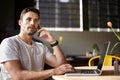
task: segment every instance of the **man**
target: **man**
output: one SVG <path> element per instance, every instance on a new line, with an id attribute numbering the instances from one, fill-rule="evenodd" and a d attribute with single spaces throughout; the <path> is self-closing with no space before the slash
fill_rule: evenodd
<path id="1" fill-rule="evenodd" d="M 52 75 L 63 74 L 66 72 L 70 71 L 74 71 L 73 67 L 69 64 L 68 65 L 66 61 L 64 55 L 59 46 L 57 41 L 53 36 L 53 35 L 43 28 L 42 28 L 38 30 L 39 24 L 40 14 L 38 10 L 34 8 L 25 8 L 21 13 L 18 23 L 20 26 L 20 33 L 17 35 L 7 38 L 3 40 L 0 46 L 0 58 L 1 68 L 1 72 L 3 79 L 4 80 L 41 80 L 46 79 L 52 76 Z M 33 41 L 32 38 L 34 34 L 37 30 L 40 33 L 39 36 L 41 39 L 46 41 L 50 43 L 54 51 L 52 55 L 45 45 L 41 44 L 43 43 Z M 47 70 L 43 70 L 44 67 L 44 63 L 46 63 L 51 66 L 56 68 Z"/>

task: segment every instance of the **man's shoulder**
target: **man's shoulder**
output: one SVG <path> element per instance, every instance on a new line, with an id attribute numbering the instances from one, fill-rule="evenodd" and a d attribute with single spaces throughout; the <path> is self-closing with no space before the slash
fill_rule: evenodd
<path id="1" fill-rule="evenodd" d="M 4 39 L 1 43 L 2 44 L 3 43 L 7 43 L 5 42 L 10 43 L 16 40 L 17 38 L 17 36 L 10 36 L 12 37 L 8 37 Z"/>

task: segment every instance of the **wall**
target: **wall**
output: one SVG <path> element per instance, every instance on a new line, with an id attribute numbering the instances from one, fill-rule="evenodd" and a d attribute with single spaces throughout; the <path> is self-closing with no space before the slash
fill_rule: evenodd
<path id="1" fill-rule="evenodd" d="M 14 18 L 15 20 L 14 11 L 15 9 L 14 4 L 14 0 L 6 0 L 8 1 L 4 0 L 1 0 L 0 3 L 0 31 L 4 31 L 2 30 L 7 31 L 8 35 L 15 34 L 13 33 L 17 31 L 15 30 L 14 29 Z M 13 32 L 12 33 L 12 31 L 13 31 Z"/>
<path id="2" fill-rule="evenodd" d="M 111 48 L 112 47 L 114 43 L 118 41 L 117 39 L 112 32 L 91 32 L 87 31 L 81 32 L 62 32 L 56 31 L 58 32 L 51 31 L 56 38 L 57 38 L 58 40 L 59 36 L 63 36 L 64 37 L 63 42 L 61 46 L 66 55 L 85 55 L 86 51 L 92 51 L 92 45 L 95 43 L 97 43 L 100 48 L 101 49 L 102 49 L 103 43 L 106 41 L 111 41 L 111 43 L 110 50 Z M 114 53 L 120 53 L 120 46 L 119 46 L 115 49 Z"/>

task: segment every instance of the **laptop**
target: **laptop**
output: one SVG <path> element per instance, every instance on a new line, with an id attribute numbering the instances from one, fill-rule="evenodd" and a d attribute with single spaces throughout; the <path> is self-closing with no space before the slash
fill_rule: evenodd
<path id="1" fill-rule="evenodd" d="M 102 66 L 103 68 L 104 61 L 109 49 L 110 43 L 110 41 L 108 41 L 104 43 L 101 55 L 100 54 L 100 58 L 98 64 L 97 69 L 75 69 L 75 72 L 68 72 L 64 74 L 67 76 L 74 76 L 87 75 L 92 75 L 90 76 L 95 75 L 101 75 L 102 71 Z"/>

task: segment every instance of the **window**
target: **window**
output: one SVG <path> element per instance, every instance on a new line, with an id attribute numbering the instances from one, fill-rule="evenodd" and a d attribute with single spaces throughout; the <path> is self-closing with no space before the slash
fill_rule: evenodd
<path id="1" fill-rule="evenodd" d="M 82 0 L 36 0 L 36 7 L 40 10 L 41 16 L 40 22 L 40 26 L 45 27 L 49 30 L 55 30 L 60 31 L 58 30 L 67 31 L 83 31 L 83 30 L 82 26 L 83 27 L 82 23 L 83 25 L 82 18 Z"/>
<path id="2" fill-rule="evenodd" d="M 107 22 L 110 21 L 112 22 L 113 26 L 113 27 L 116 31 L 120 31 L 120 12 L 120 0 L 36 0 L 36 7 L 40 10 L 41 14 L 40 25 L 47 28 L 49 30 L 54 30 L 61 31 L 59 30 L 66 31 L 81 31 L 85 30 L 94 31 L 110 31 L 110 30 L 107 25 Z"/>
<path id="3" fill-rule="evenodd" d="M 92 31 L 108 31 L 110 30 L 107 25 L 107 22 L 110 21 L 112 22 L 113 26 L 113 27 L 116 31 L 120 31 L 120 17 L 119 19 L 120 15 L 119 13 L 120 9 L 120 5 L 119 7 L 120 3 L 120 0 L 88 0 L 88 22 L 89 30 Z"/>

